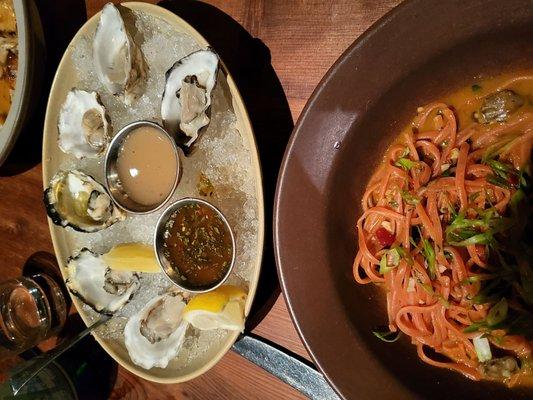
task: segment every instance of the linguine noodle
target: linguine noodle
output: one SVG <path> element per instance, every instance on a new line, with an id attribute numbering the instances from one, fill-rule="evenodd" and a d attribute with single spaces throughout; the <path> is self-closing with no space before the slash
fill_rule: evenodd
<path id="1" fill-rule="evenodd" d="M 510 216 L 514 202 L 527 190 L 524 181 L 530 156 L 533 133 L 533 108 L 530 103 L 531 93 L 523 93 L 525 87 L 533 82 L 533 75 L 522 75 L 498 81 L 491 93 L 498 93 L 518 87 L 526 97 L 525 102 L 504 121 L 458 120 L 459 110 L 447 103 L 437 102 L 421 107 L 410 125 L 387 151 L 383 162 L 370 180 L 362 199 L 363 213 L 357 222 L 358 250 L 353 266 L 354 278 L 360 284 L 379 283 L 386 291 L 389 336 L 401 332 L 411 338 L 421 360 L 431 365 L 457 371 L 474 380 L 485 379 L 500 380 L 512 385 L 527 368 L 532 349 L 528 335 L 514 334 L 514 317 L 525 315 L 531 305 L 523 295 L 526 287 L 507 283 L 512 270 L 504 277 L 502 263 L 510 257 L 503 243 L 510 239 L 514 223 Z M 483 101 L 490 101 L 490 93 L 476 94 L 474 84 L 472 99 L 464 102 L 470 107 L 479 107 Z M 477 340 L 488 340 L 493 354 L 490 360 L 480 355 Z M 511 362 L 505 355 L 517 360 L 517 370 Z M 497 354 L 503 362 L 496 365 Z M 495 364 L 499 369 L 491 369 Z"/>

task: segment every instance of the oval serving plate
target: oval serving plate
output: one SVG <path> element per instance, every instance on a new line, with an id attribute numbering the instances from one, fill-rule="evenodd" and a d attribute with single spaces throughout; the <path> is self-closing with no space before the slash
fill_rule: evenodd
<path id="1" fill-rule="evenodd" d="M 227 107 L 235 114 L 235 126 L 242 140 L 242 144 L 249 154 L 249 176 L 253 179 L 255 206 L 254 244 L 247 276 L 248 295 L 245 306 L 245 316 L 249 313 L 257 286 L 261 264 L 264 236 L 264 210 L 261 171 L 255 140 L 246 109 L 234 81 L 221 61 L 221 71 L 218 76 L 224 79 L 222 83 L 225 98 L 230 98 Z M 72 58 L 77 46 L 87 38 L 91 39 L 99 19 L 99 13 L 90 19 L 78 32 L 69 45 L 58 67 L 49 98 L 44 129 L 43 150 L 43 180 L 45 188 L 58 169 L 70 160 L 74 167 L 78 167 L 73 158 L 60 150 L 57 144 L 58 135 L 57 128 L 58 113 L 68 91 L 79 84 Z M 179 383 L 195 378 L 208 370 L 227 352 L 238 337 L 239 332 L 226 332 L 218 340 L 187 362 L 162 368 L 143 369 L 132 362 L 122 341 L 106 339 L 96 332 L 95 338 L 111 357 L 128 370 L 145 379 L 161 383 Z M 158 6 L 136 2 L 121 4 L 134 11 L 156 18 L 157 24 L 167 24 L 179 34 L 188 35 L 200 48 L 206 48 L 209 44 L 199 33 L 183 20 L 174 14 Z M 80 249 L 75 244 L 76 232 L 56 226 L 49 220 L 50 230 L 55 252 L 65 278 L 64 271 L 67 258 Z M 92 320 L 82 303 L 76 297 L 70 296 L 85 323 L 89 324 Z M 175 197 L 185 197 L 198 194 L 184 191 L 178 187 Z M 117 133 L 121 126 L 113 126 L 113 132 Z M 141 115 L 138 119 L 154 117 L 151 115 Z M 103 160 L 97 168 L 101 168 L 103 174 Z M 241 204 L 239 211 L 245 206 Z"/>

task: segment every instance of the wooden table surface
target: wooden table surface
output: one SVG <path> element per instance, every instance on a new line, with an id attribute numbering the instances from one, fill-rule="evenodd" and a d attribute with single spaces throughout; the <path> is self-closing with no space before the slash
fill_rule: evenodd
<path id="1" fill-rule="evenodd" d="M 249 109 L 260 148 L 266 183 L 266 206 L 271 209 L 276 175 L 282 153 L 292 127 L 313 90 L 332 64 L 357 37 L 381 16 L 398 4 L 399 0 L 346 0 L 342 1 L 302 0 L 212 0 L 208 4 L 187 0 L 175 0 L 160 3 L 194 25 L 219 52 L 237 81 Z M 17 145 L 14 155 L 0 170 L 0 262 L 1 280 L 18 276 L 25 261 L 36 251 L 53 251 L 42 200 L 40 153 L 40 137 L 42 133 L 42 117 L 47 93 L 45 88 L 42 101 L 36 101 L 41 117 L 35 118 Z M 110 398 L 115 399 L 216 399 L 298 399 L 304 396 L 233 352 L 229 352 L 215 367 L 194 381 L 183 384 L 163 385 L 145 381 L 120 368 Z M 55 1 L 37 0 L 46 33 L 49 70 L 47 74 L 49 80 L 66 45 L 85 18 L 99 11 L 107 0 L 69 0 Z M 279 296 L 264 319 L 252 331 L 305 357 L 309 357 L 292 324 L 283 297 Z M 271 229 L 267 234 L 265 270 L 271 286 L 275 276 L 272 258 Z M 219 41 L 223 51 L 217 47 Z"/>

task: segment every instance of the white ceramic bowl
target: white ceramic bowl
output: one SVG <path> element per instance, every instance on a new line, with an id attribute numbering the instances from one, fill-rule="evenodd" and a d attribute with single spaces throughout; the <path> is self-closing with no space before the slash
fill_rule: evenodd
<path id="1" fill-rule="evenodd" d="M 11 107 L 4 125 L 0 129 L 0 165 L 5 161 L 16 141 L 32 108 L 32 101 L 36 102 L 37 96 L 32 96 L 40 82 L 40 78 L 42 74 L 42 68 L 38 68 L 37 64 L 42 64 L 44 56 L 42 28 L 38 13 L 33 0 L 14 0 L 14 7 L 17 21 L 18 39 L 18 66 L 15 90 L 13 94 Z"/>

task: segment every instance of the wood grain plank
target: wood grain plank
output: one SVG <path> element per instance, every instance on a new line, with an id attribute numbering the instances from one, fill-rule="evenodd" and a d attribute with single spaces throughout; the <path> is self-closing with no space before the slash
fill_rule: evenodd
<path id="1" fill-rule="evenodd" d="M 1 278 L 6 279 L 19 276 L 25 261 L 34 253 L 38 251 L 46 251 L 53 252 L 44 206 L 42 200 L 43 193 L 40 164 L 39 165 L 21 174 L 7 177 L 0 177 L 0 247 L 1 251 L 0 264 Z"/>
<path id="2" fill-rule="evenodd" d="M 311 361 L 311 359 L 298 335 L 289 315 L 285 301 L 283 296 L 280 296 L 268 314 L 258 326 L 252 332 L 284 347 L 297 354 Z"/>

